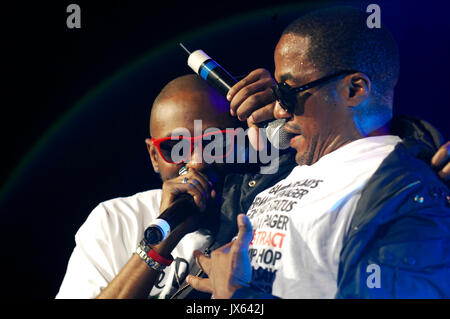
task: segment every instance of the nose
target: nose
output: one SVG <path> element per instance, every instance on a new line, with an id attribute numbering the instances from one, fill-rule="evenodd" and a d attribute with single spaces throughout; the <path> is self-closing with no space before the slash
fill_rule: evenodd
<path id="1" fill-rule="evenodd" d="M 194 147 L 190 160 L 186 165 L 187 168 L 193 168 L 200 171 L 204 170 L 208 165 L 204 160 L 202 155 L 202 147 L 199 145 L 194 145 Z"/>
<path id="2" fill-rule="evenodd" d="M 274 115 L 276 119 L 283 119 L 290 118 L 291 116 L 291 114 L 285 110 L 284 109 L 280 104 L 279 101 L 276 101 L 274 111 Z"/>

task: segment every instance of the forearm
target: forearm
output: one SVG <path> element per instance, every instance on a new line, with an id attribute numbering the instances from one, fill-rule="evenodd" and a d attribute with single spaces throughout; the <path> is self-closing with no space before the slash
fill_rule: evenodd
<path id="1" fill-rule="evenodd" d="M 139 299 L 146 298 L 149 294 L 160 274 L 160 272 L 153 269 L 135 253 L 121 270 L 119 273 L 97 297 L 99 299 Z M 182 235 L 178 235 L 175 230 L 169 237 L 160 244 L 152 247 L 159 255 L 166 257 L 170 256 L 170 254 L 182 237 Z"/>
<path id="2" fill-rule="evenodd" d="M 99 299 L 123 299 L 146 298 L 148 295 L 159 275 L 159 272 L 150 268 L 137 254 L 134 254 L 119 273 L 101 293 L 96 297 Z"/>

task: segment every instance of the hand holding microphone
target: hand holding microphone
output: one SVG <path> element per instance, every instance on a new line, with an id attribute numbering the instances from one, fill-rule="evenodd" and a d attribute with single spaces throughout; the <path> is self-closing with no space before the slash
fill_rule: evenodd
<path id="1" fill-rule="evenodd" d="M 290 134 L 284 128 L 285 120 L 274 120 L 273 113 L 276 101 L 273 95 L 272 88 L 275 82 L 268 71 L 261 68 L 255 70 L 243 79 L 238 81 L 202 50 L 197 50 L 191 53 L 181 42 L 180 45 L 188 54 L 188 63 L 189 67 L 215 88 L 230 101 L 230 111 L 231 115 L 236 116 L 242 121 L 246 120 L 249 128 L 249 139 L 255 149 L 260 149 L 265 146 L 260 145 L 259 132 L 260 127 L 266 128 L 267 137 L 274 147 L 281 149 L 286 149 L 291 145 L 289 144 Z"/>
<path id="2" fill-rule="evenodd" d="M 209 213 L 205 211 L 207 206 L 208 200 L 215 197 L 215 192 L 212 188 L 212 184 L 204 173 L 193 169 L 187 170 L 186 167 L 182 167 L 179 172 L 179 176 L 164 182 L 162 189 L 162 197 L 160 209 L 161 214 L 145 231 L 144 235 L 148 244 L 155 245 L 164 240 L 170 233 L 176 229 L 181 237 L 190 232 L 194 231 L 200 227 L 206 218 L 202 215 Z"/>
<path id="3" fill-rule="evenodd" d="M 161 215 L 168 207 L 172 205 L 175 200 L 180 194 L 184 193 L 188 194 L 193 198 L 194 202 L 200 211 L 204 211 L 206 207 L 206 202 L 212 190 L 212 184 L 206 174 L 192 168 L 188 170 L 184 165 L 179 172 L 179 176 L 165 181 L 162 186 L 162 196 L 160 208 Z"/>
<path id="4" fill-rule="evenodd" d="M 248 120 L 249 125 L 273 119 L 274 118 L 273 113 L 275 102 L 271 88 L 275 83 L 268 70 L 260 68 L 251 72 L 232 87 L 227 94 L 227 98 L 230 103 L 230 110 L 232 115 L 236 115 L 241 120 Z"/>
<path id="5" fill-rule="evenodd" d="M 231 87 L 226 97 L 230 103 L 230 111 L 232 115 L 236 115 L 241 121 L 246 119 L 249 129 L 249 139 L 255 141 L 252 144 L 255 149 L 261 149 L 265 146 L 260 144 L 260 137 L 259 128 L 264 127 L 266 130 L 266 134 L 268 139 L 274 147 L 282 150 L 290 147 L 290 142 L 291 134 L 284 129 L 285 119 L 274 120 L 274 110 L 276 101 L 273 95 L 272 87 L 275 83 L 269 72 L 265 69 L 260 68 L 251 72 L 244 78 Z"/>

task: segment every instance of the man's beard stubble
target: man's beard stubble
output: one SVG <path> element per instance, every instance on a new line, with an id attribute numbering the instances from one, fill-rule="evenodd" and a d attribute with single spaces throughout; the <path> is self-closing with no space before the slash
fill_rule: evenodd
<path id="1" fill-rule="evenodd" d="M 311 142 L 312 143 L 308 143 L 306 151 L 298 157 L 296 157 L 296 162 L 300 165 L 312 165 L 314 160 L 314 156 L 316 149 L 318 141 L 318 135 L 314 136 Z"/>

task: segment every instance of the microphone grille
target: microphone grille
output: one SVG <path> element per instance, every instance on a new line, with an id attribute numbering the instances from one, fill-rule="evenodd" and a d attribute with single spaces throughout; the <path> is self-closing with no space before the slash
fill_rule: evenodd
<path id="1" fill-rule="evenodd" d="M 277 148 L 282 150 L 286 149 L 291 146 L 290 145 L 290 139 L 292 135 L 284 129 L 285 120 L 283 119 L 279 119 L 271 122 L 267 125 L 266 130 L 267 137 L 273 146 Z"/>

